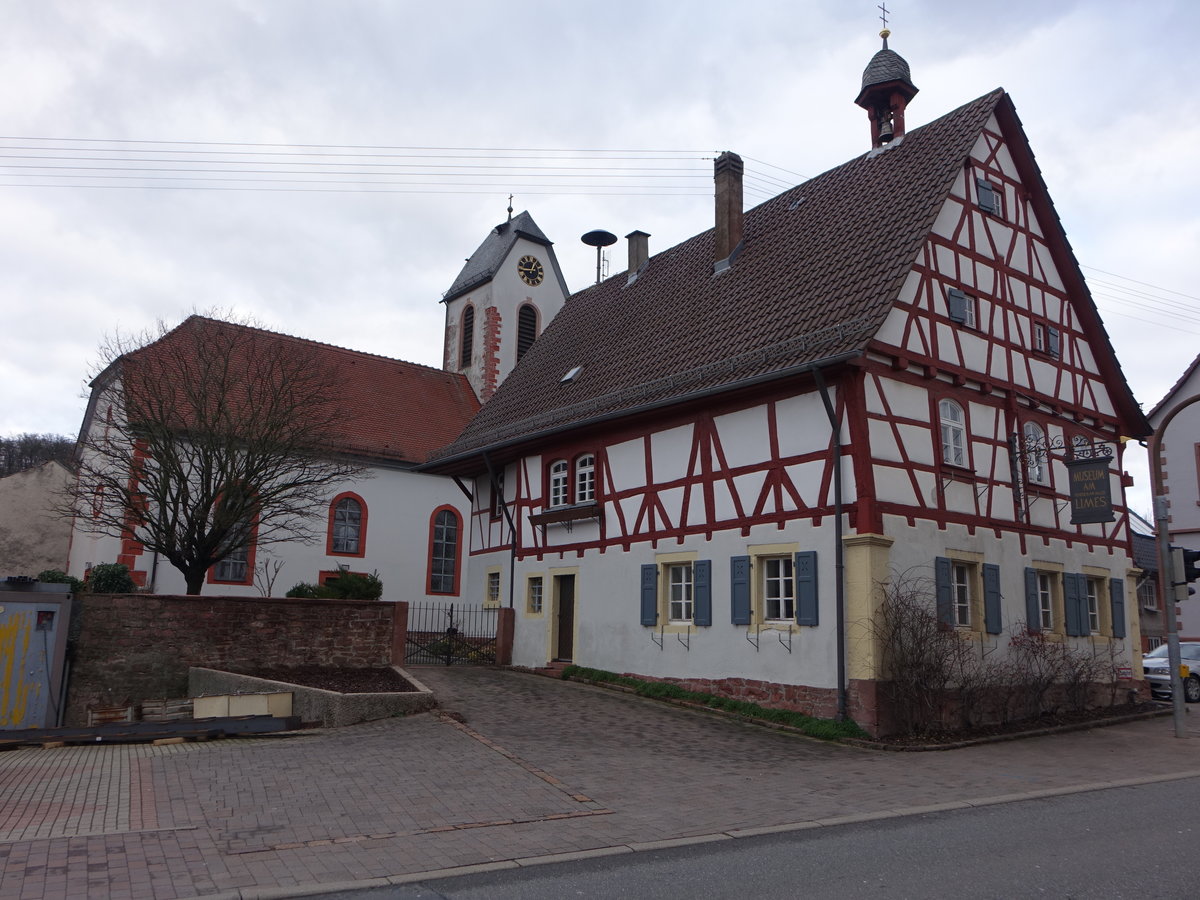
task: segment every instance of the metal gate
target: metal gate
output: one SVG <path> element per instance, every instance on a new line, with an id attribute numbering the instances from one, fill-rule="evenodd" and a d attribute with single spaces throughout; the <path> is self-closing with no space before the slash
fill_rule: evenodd
<path id="1" fill-rule="evenodd" d="M 405 665 L 495 665 L 497 653 L 497 610 L 449 603 L 409 604 L 405 656 Z"/>

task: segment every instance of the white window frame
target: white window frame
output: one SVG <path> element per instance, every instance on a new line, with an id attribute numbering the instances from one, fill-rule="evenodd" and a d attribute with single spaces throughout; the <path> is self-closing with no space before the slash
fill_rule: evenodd
<path id="1" fill-rule="evenodd" d="M 672 624 L 689 624 L 694 621 L 695 611 L 694 580 L 694 567 L 691 561 L 663 563 L 663 577 L 667 604 L 668 622 Z"/>
<path id="2" fill-rule="evenodd" d="M 543 611 L 544 601 L 544 580 L 542 575 L 528 576 L 526 593 L 527 605 L 527 612 L 531 615 L 541 615 Z"/>
<path id="3" fill-rule="evenodd" d="M 1151 651 L 1156 649 L 1164 643 L 1164 638 L 1157 636 L 1147 636 L 1146 638 L 1148 646 L 1146 651 Z"/>
<path id="4" fill-rule="evenodd" d="M 1026 476 L 1029 483 L 1044 486 L 1050 484 L 1048 443 L 1045 430 L 1037 423 L 1032 421 L 1026 421 L 1022 427 L 1025 449 Z"/>
<path id="5" fill-rule="evenodd" d="M 1032 326 L 1033 344 L 1033 350 L 1044 353 L 1048 351 L 1047 342 L 1047 331 L 1045 323 L 1034 322 Z"/>
<path id="6" fill-rule="evenodd" d="M 759 569 L 759 585 L 762 607 L 762 614 L 764 622 L 794 622 L 796 614 L 796 597 L 794 563 L 794 557 L 790 555 L 786 555 L 758 557 L 755 561 Z"/>
<path id="7" fill-rule="evenodd" d="M 573 501 L 577 504 L 595 502 L 595 456 L 589 452 L 577 458 L 575 462 L 575 497 Z"/>
<path id="8" fill-rule="evenodd" d="M 1054 587 L 1055 577 L 1054 573 L 1038 571 L 1036 576 L 1037 580 L 1037 591 L 1039 615 L 1039 626 L 1042 631 L 1054 631 Z"/>
<path id="9" fill-rule="evenodd" d="M 361 532 L 363 505 L 353 497 L 344 497 L 335 505 L 331 552 L 339 554 L 359 554 L 361 545 Z M 352 506 L 355 514 L 351 516 Z"/>
<path id="10" fill-rule="evenodd" d="M 1089 633 L 1095 635 L 1101 633 L 1102 625 L 1100 603 L 1100 582 L 1097 578 L 1087 577 L 1085 581 L 1086 587 L 1086 605 Z"/>
<path id="11" fill-rule="evenodd" d="M 971 563 L 951 560 L 951 596 L 953 621 L 956 628 L 973 629 L 975 565 Z"/>
<path id="12" fill-rule="evenodd" d="M 966 420 L 965 412 L 960 404 L 948 398 L 939 399 L 938 407 L 941 442 L 941 457 L 943 463 L 962 468 L 967 468 L 968 464 Z"/>
<path id="13" fill-rule="evenodd" d="M 551 463 L 549 474 L 549 508 L 555 508 L 569 505 L 569 463 L 564 459 L 559 459 Z"/>

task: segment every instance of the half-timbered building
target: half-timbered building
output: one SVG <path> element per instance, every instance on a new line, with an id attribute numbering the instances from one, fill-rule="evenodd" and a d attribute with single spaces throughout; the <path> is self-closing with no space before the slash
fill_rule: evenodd
<path id="1" fill-rule="evenodd" d="M 1148 433 L 1074 258 L 1009 95 L 999 89 L 907 133 L 903 113 L 918 89 L 886 41 L 865 71 L 858 102 L 869 114 L 871 146 L 864 154 L 743 213 L 740 157 L 726 152 L 715 161 L 715 226 L 653 256 L 643 232 L 629 235 L 629 270 L 575 294 L 458 439 L 435 455 L 427 469 L 473 480 L 468 593 L 481 602 L 517 607 L 515 662 L 539 667 L 554 659 L 681 683 L 823 715 L 846 712 L 870 729 L 876 727 L 881 648 L 872 627 L 882 592 L 903 583 L 927 583 L 941 621 L 987 654 L 1005 654 L 1010 634 L 1026 627 L 1136 667 L 1137 633 L 1121 441 Z M 1071 490 L 1073 463 L 1100 461 L 1099 488 L 1112 496 L 1112 515 L 1079 514 Z"/>

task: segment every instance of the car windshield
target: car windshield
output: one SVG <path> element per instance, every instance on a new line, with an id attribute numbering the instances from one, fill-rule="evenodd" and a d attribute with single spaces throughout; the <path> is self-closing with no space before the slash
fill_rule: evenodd
<path id="1" fill-rule="evenodd" d="M 1192 643 L 1185 643 L 1180 645 L 1180 654 L 1182 659 L 1195 660 L 1200 660 L 1200 644 Z M 1144 654 L 1143 659 L 1158 659 L 1167 658 L 1169 646 L 1166 642 Z"/>
<path id="2" fill-rule="evenodd" d="M 1164 643 L 1145 654 L 1144 653 L 1144 658 L 1150 659 L 1157 658 L 1165 658 L 1168 654 L 1168 644 Z"/>

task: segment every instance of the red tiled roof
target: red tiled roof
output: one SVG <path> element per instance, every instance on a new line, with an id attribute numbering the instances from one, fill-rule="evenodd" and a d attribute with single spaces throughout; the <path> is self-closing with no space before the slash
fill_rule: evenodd
<path id="1" fill-rule="evenodd" d="M 762 377 L 863 350 L 880 327 L 971 148 L 1004 92 L 999 89 L 917 130 L 884 152 L 863 155 L 781 194 L 745 213 L 744 247 L 729 271 L 714 277 L 713 229 L 654 256 L 630 286 L 624 273 L 574 295 L 457 441 L 435 454 L 435 462 L 532 435 Z M 564 385 L 561 378 L 575 366 L 583 366 L 578 379 Z"/>
<path id="2" fill-rule="evenodd" d="M 480 406 L 465 377 L 424 366 L 249 327 L 193 315 L 157 341 L 122 357 L 125 378 L 129 378 L 138 365 L 196 353 L 196 347 L 231 347 L 231 355 L 280 355 L 292 364 L 301 363 L 306 370 L 332 372 L 337 394 L 326 412 L 336 413 L 337 430 L 326 436 L 331 450 L 371 459 L 414 464 L 424 462 L 435 449 L 455 439 Z M 173 374 L 189 371 L 185 366 L 166 363 L 159 370 Z M 220 340 L 215 343 L 201 333 L 202 328 L 214 328 Z M 237 364 L 250 371 L 253 365 L 241 360 Z"/>

